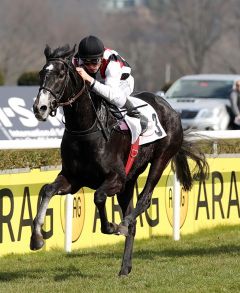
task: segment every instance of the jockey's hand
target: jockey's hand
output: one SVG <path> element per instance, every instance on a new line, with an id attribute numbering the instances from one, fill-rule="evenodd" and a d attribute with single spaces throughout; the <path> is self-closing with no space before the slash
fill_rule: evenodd
<path id="1" fill-rule="evenodd" d="M 76 67 L 76 69 L 78 73 L 83 79 L 84 80 L 88 82 L 90 84 L 92 83 L 94 79 L 83 69 L 85 68 L 80 67 Z"/>

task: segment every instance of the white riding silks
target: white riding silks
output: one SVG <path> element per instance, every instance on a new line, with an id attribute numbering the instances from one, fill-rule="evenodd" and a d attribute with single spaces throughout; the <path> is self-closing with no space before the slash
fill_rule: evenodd
<path id="1" fill-rule="evenodd" d="M 134 80 L 132 76 L 131 75 L 125 80 L 121 80 L 122 72 L 120 64 L 117 62 L 110 62 L 107 67 L 106 72 L 106 78 L 104 84 L 96 80 L 95 85 L 94 83 L 93 89 L 95 92 L 103 97 L 111 103 L 115 105 L 119 108 L 121 108 L 125 105 L 127 98 L 133 91 L 134 84 Z"/>

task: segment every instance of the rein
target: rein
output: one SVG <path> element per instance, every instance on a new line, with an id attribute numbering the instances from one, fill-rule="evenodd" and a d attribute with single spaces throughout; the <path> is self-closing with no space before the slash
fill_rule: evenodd
<path id="1" fill-rule="evenodd" d="M 69 99 L 65 102 L 58 102 L 58 106 L 65 106 L 70 105 L 78 99 L 83 93 L 85 89 L 85 81 L 82 88 L 77 94 L 74 94 L 68 98 Z"/>
<path id="2" fill-rule="evenodd" d="M 109 136 L 110 136 L 108 132 L 107 132 L 105 127 L 103 126 L 102 122 L 99 117 L 97 113 L 97 111 L 95 107 L 90 94 L 87 88 L 86 87 L 86 91 L 89 98 L 91 102 L 92 106 L 93 109 L 96 115 L 96 119 L 94 125 L 96 122 L 97 121 L 98 122 L 103 133 L 104 137 L 106 140 L 107 141 L 109 140 Z"/>

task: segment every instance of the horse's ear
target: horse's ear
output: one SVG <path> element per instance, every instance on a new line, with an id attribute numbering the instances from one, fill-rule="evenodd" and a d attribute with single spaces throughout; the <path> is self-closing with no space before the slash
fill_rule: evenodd
<path id="1" fill-rule="evenodd" d="M 44 53 L 47 60 L 51 54 L 51 49 L 47 43 L 45 50 L 44 49 Z"/>

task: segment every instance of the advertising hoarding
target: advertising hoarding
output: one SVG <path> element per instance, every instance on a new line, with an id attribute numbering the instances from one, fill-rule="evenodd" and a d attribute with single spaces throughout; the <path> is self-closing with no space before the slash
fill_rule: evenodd
<path id="1" fill-rule="evenodd" d="M 33 113 L 32 107 L 35 99 L 38 93 L 39 87 L 37 86 L 0 86 L 0 140 L 30 139 L 50 139 L 61 138 L 63 134 L 64 128 L 63 120 L 62 118 L 61 109 L 58 109 L 56 117 L 51 117 L 45 122 L 39 122 L 35 117 Z"/>
<path id="2" fill-rule="evenodd" d="M 209 158 L 210 174 L 208 180 L 201 182 L 195 181 L 191 192 L 186 192 L 181 188 L 180 200 L 181 216 L 181 237 L 187 234 L 197 232 L 201 229 L 210 228 L 219 225 L 230 225 L 239 223 L 240 215 L 239 190 L 240 178 L 240 158 Z M 46 184 L 53 181 L 60 170 L 43 170 L 35 169 L 25 173 L 5 174 L 0 174 L 0 255 L 15 252 L 31 252 L 29 247 L 32 225 L 32 221 L 36 214 L 41 189 Z M 72 239 L 72 248 L 76 249 L 98 245 L 110 244 L 125 240 L 123 236 L 107 235 L 100 233 L 100 221 L 98 212 L 93 201 L 94 190 L 84 188 L 74 195 L 72 217 L 73 228 Z M 173 175 L 168 166 L 153 193 L 151 207 L 137 219 L 137 230 L 136 239 L 147 238 L 153 235 L 167 235 L 172 236 L 173 214 Z M 43 249 L 57 248 L 64 248 L 65 226 L 65 213 L 64 206 L 65 196 L 56 195 L 52 198 L 49 205 L 43 229 L 43 234 L 46 241 Z M 121 216 L 116 197 L 107 198 L 107 213 L 110 222 L 120 223 Z M 148 173 L 147 169 L 139 178 L 134 193 L 134 202 L 143 188 Z"/>

